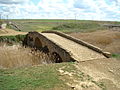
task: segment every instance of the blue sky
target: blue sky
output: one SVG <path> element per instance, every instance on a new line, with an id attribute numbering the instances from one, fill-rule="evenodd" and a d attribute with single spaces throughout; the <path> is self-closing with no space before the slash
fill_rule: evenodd
<path id="1" fill-rule="evenodd" d="M 75 19 L 75 15 L 77 19 L 84 20 L 99 20 L 116 21 L 120 21 L 120 0 L 0 0 L 0 14 L 2 14 L 2 18 L 6 18 L 7 14 L 8 16 L 8 17 L 12 19 L 12 18 L 17 19 Z"/>

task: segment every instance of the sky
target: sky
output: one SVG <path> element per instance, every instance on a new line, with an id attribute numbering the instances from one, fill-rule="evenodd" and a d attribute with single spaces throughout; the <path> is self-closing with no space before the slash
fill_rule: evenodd
<path id="1" fill-rule="evenodd" d="M 0 14 L 2 18 L 7 18 L 7 15 L 9 19 L 70 19 L 87 20 L 93 20 L 110 21 L 120 21 L 120 0 L 0 0 Z"/>

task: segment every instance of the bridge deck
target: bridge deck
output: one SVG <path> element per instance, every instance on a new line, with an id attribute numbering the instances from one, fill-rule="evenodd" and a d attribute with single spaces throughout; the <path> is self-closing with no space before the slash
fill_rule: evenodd
<path id="1" fill-rule="evenodd" d="M 70 52 L 71 55 L 75 60 L 80 61 L 92 60 L 93 59 L 104 58 L 106 57 L 97 52 L 90 49 L 75 42 L 67 39 L 56 34 L 52 33 L 42 33 L 42 35 L 43 35 L 48 38 L 48 39 L 52 41 L 61 47 L 69 52 Z"/>

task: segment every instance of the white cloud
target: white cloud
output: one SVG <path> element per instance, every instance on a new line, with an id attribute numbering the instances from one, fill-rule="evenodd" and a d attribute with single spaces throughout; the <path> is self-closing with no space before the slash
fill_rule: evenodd
<path id="1" fill-rule="evenodd" d="M 30 0 L 0 0 L 0 4 L 21 4 L 29 1 Z"/>
<path id="2" fill-rule="evenodd" d="M 30 0 L 0 0 L 0 12 L 7 13 L 9 13 L 11 18 L 50 18 L 57 19 L 55 18 L 62 19 L 75 19 L 75 14 L 77 17 L 77 19 L 83 19 L 88 20 L 86 19 L 97 20 L 118 20 L 120 21 L 119 15 L 120 13 L 120 0 L 40 0 L 40 1 L 37 5 L 35 4 Z"/>
<path id="3" fill-rule="evenodd" d="M 76 8 L 83 8 L 85 10 L 84 13 L 88 13 L 89 11 L 89 14 L 92 14 L 91 17 L 94 16 L 96 16 L 91 19 L 102 20 L 116 20 L 112 17 L 114 16 L 118 16 L 116 15 L 120 13 L 118 13 L 120 10 L 120 6 L 116 6 L 116 2 L 112 1 L 113 2 L 109 2 L 112 0 L 105 1 L 107 0 L 76 0 L 76 3 L 79 3 L 82 1 L 83 4 L 76 4 L 75 7 Z M 80 5 L 80 7 L 78 6 Z"/>

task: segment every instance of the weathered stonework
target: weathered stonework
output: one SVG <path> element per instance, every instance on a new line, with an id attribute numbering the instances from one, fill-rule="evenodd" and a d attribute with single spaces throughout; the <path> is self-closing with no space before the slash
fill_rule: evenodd
<path id="1" fill-rule="evenodd" d="M 101 49 L 100 48 L 86 42 L 82 40 L 74 38 L 74 37 L 68 35 L 61 32 L 55 31 L 44 31 L 41 33 L 54 33 L 68 39 L 73 41 L 79 44 L 87 47 L 97 52 L 102 54 L 106 57 L 108 58 L 112 56 L 111 55 L 109 52 L 105 52 Z"/>
<path id="2" fill-rule="evenodd" d="M 79 40 L 63 33 L 54 31 L 45 31 L 41 33 L 35 32 L 30 32 L 27 34 L 23 44 L 31 47 L 36 48 L 40 50 L 42 50 L 46 53 L 48 53 L 48 52 L 52 55 L 57 54 L 58 57 L 60 57 L 58 60 L 61 59 L 63 61 L 61 62 L 77 61 L 85 61 L 80 59 L 81 58 L 76 58 L 76 56 L 72 55 L 73 53 L 71 55 L 71 51 L 67 50 L 67 49 L 62 47 L 62 46 L 57 43 L 56 43 L 49 38 L 49 34 L 48 36 L 45 36 L 44 32 L 45 33 L 53 33 L 61 37 L 61 38 L 63 37 L 65 39 L 70 40 L 76 43 L 82 45 L 80 46 L 85 46 L 82 48 L 88 48 L 86 49 L 82 49 L 84 50 L 88 50 L 89 53 L 88 54 L 90 58 L 90 59 L 95 59 L 97 58 L 96 55 L 101 58 L 110 57 L 110 54 L 103 52 L 102 49 L 99 48 L 88 43 L 81 40 Z M 79 56 L 77 57 L 82 57 L 80 56 L 79 55 L 83 55 L 78 53 L 77 55 Z M 85 56 L 81 56 L 84 57 L 84 59 L 83 57 L 84 60 L 86 55 L 84 54 Z M 50 35 L 51 37 L 52 35 L 52 34 Z M 58 38 L 56 37 L 55 37 L 53 38 Z M 93 56 L 94 56 L 96 57 L 94 58 Z M 93 54 L 91 54 L 92 52 Z M 90 55 L 94 55 L 92 56 Z M 87 59 L 89 59 L 88 57 Z M 59 61 L 55 61 L 57 62 Z M 59 43 L 59 40 L 58 41 Z M 73 44 L 74 46 L 74 43 Z M 79 45 L 78 46 L 79 48 Z M 74 47 L 73 48 L 74 50 Z M 90 50 L 92 51 L 89 51 Z M 77 60 L 78 59 L 80 60 Z"/>
<path id="3" fill-rule="evenodd" d="M 29 32 L 27 35 L 26 40 L 27 38 L 26 43 L 27 41 L 26 45 L 31 47 L 40 49 L 42 46 L 42 48 L 47 47 L 49 49 L 49 53 L 53 54 L 54 53 L 60 54 L 59 55 L 62 59 L 63 62 L 75 61 L 74 60 L 69 54 L 69 52 L 68 52 L 62 48 L 60 47 L 56 44 L 41 34 L 37 32 Z"/>

